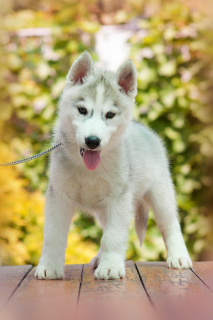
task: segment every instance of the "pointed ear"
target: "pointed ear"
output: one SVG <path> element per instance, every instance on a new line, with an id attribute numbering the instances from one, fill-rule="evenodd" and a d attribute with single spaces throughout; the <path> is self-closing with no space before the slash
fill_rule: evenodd
<path id="1" fill-rule="evenodd" d="M 121 91 L 130 97 L 135 97 L 137 93 L 137 74 L 135 66 L 132 60 L 128 60 L 122 64 L 118 70 L 116 76 L 116 80 L 118 84 L 121 88 Z"/>
<path id="2" fill-rule="evenodd" d="M 94 70 L 93 61 L 90 54 L 86 51 L 83 51 L 85 52 L 81 54 L 77 60 L 75 60 L 66 78 L 68 83 L 70 83 L 72 86 L 76 84 L 81 84 L 85 83 L 88 78 L 94 74 Z"/>

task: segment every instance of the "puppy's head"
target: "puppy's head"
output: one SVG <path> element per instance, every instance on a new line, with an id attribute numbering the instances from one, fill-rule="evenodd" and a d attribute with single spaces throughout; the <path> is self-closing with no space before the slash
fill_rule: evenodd
<path id="1" fill-rule="evenodd" d="M 85 165 L 88 170 L 95 170 L 100 163 L 101 159 L 100 155 L 113 149 L 119 142 L 125 129 L 131 120 L 132 109 L 137 91 L 137 87 L 136 70 L 133 62 L 129 60 L 122 64 L 116 73 L 99 69 L 95 69 L 92 59 L 89 53 L 85 51 L 73 64 L 66 78 L 66 84 L 61 98 L 59 118 L 61 121 L 61 129 L 63 132 L 63 124 L 66 132 L 66 136 L 75 146 L 79 155 L 83 160 Z"/>

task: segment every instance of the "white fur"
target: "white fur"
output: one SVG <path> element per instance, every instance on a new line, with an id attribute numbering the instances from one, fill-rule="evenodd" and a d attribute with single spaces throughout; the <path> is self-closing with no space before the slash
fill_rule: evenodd
<path id="1" fill-rule="evenodd" d="M 107 71 L 94 69 L 90 55 L 86 51 L 75 62 L 68 74 L 65 88 L 60 100 L 59 115 L 54 137 L 54 143 L 62 142 L 62 146 L 54 151 L 51 156 L 50 173 L 50 178 L 46 196 L 46 202 L 44 236 L 44 243 L 41 258 L 35 274 L 40 279 L 52 279 L 63 278 L 63 272 L 68 231 L 70 223 L 76 208 L 95 216 L 103 228 L 103 235 L 100 249 L 97 256 L 91 260 L 91 266 L 95 268 L 95 277 L 99 279 L 116 279 L 125 276 L 125 268 L 124 264 L 129 225 L 131 218 L 131 211 L 135 210 L 135 218 L 136 230 L 141 243 L 144 239 L 149 207 L 153 209 L 158 226 L 163 236 L 168 254 L 167 262 L 169 267 L 178 268 L 190 268 L 192 264 L 182 236 L 179 224 L 174 190 L 169 171 L 168 163 L 165 150 L 159 137 L 146 127 L 131 121 L 132 110 L 136 93 L 136 71 L 132 61 L 128 61 L 120 67 L 117 74 Z M 91 135 L 98 136 L 101 140 L 101 144 L 98 148 L 101 152 L 101 162 L 98 168 L 93 171 L 87 170 L 80 154 L 80 147 L 86 148 L 85 138 Z M 78 110 L 79 106 L 86 107 L 89 113 L 85 116 L 80 114 Z M 114 118 L 106 120 L 105 116 L 108 111 L 116 113 Z"/>

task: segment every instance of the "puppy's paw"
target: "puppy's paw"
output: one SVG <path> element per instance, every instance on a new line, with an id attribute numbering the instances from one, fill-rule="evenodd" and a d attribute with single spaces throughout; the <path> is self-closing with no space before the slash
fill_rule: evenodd
<path id="1" fill-rule="evenodd" d="M 94 274 L 95 278 L 98 279 L 105 279 L 103 280 L 112 279 L 117 279 L 125 277 L 125 266 L 123 261 L 118 264 L 102 263 L 100 263 Z"/>
<path id="2" fill-rule="evenodd" d="M 100 262 L 100 258 L 98 255 L 96 256 L 91 260 L 89 264 L 90 266 L 91 267 L 95 269 L 97 268 Z"/>
<path id="3" fill-rule="evenodd" d="M 168 257 L 167 262 L 169 268 L 184 269 L 192 268 L 192 262 L 189 256 L 183 256 L 179 257 L 173 256 L 175 257 Z"/>
<path id="4" fill-rule="evenodd" d="M 63 279 L 64 277 L 64 269 L 63 267 L 61 268 L 58 267 L 53 265 L 50 266 L 38 265 L 36 269 L 36 270 L 35 274 L 34 274 L 36 278 L 41 279 Z"/>

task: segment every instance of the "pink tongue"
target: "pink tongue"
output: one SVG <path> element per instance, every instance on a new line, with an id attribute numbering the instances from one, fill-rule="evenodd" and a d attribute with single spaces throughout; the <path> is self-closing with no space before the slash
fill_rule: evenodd
<path id="1" fill-rule="evenodd" d="M 99 166 L 101 158 L 100 157 L 100 151 L 93 151 L 85 150 L 83 157 L 83 160 L 85 165 L 88 170 L 94 170 Z"/>

